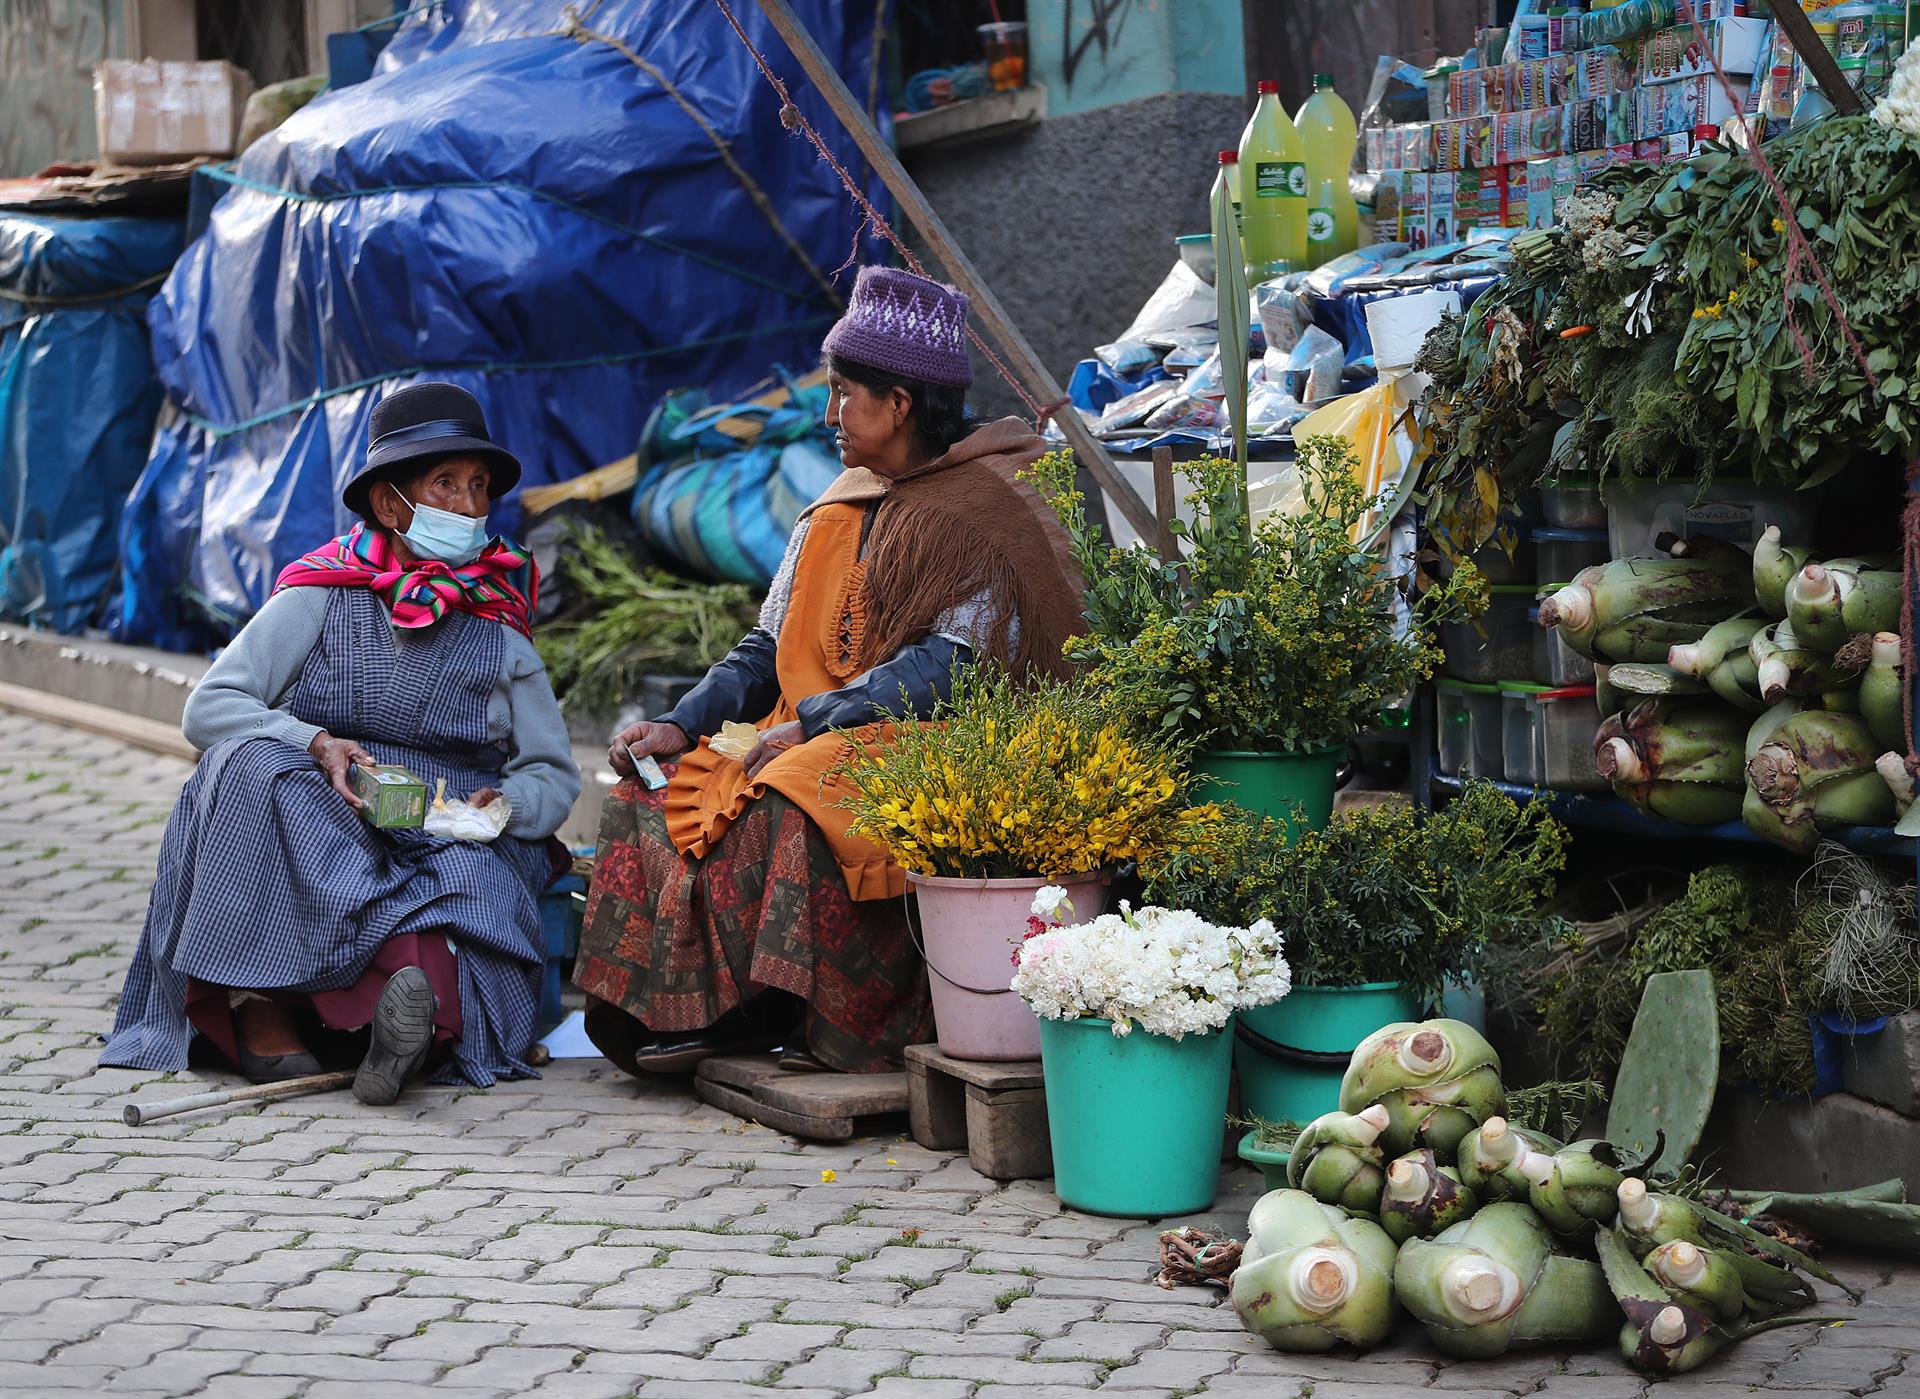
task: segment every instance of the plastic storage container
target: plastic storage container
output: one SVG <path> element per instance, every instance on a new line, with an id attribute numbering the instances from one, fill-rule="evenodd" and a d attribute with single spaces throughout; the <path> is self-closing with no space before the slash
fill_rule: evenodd
<path id="1" fill-rule="evenodd" d="M 1608 525 L 1607 507 L 1601 497 L 1598 478 L 1567 475 L 1556 482 L 1543 484 L 1540 489 L 1546 523 L 1553 528 L 1584 530 L 1594 529 L 1605 530 Z"/>
<path id="2" fill-rule="evenodd" d="M 1544 527 L 1532 531 L 1539 577 L 1543 579 L 1570 580 L 1587 568 L 1606 564 L 1612 556 L 1608 532 L 1604 529 L 1590 530 Z"/>
<path id="3" fill-rule="evenodd" d="M 1655 542 L 1661 534 L 1711 535 L 1751 548 L 1769 525 L 1778 525 L 1787 544 L 1802 542 L 1811 536 L 1815 523 L 1815 502 L 1809 494 L 1786 488 L 1717 479 L 1703 489 L 1690 482 L 1628 484 L 1622 481 L 1608 487 L 1607 528 L 1613 558 L 1646 557 L 1656 553 Z"/>
<path id="4" fill-rule="evenodd" d="M 1611 789 L 1594 768 L 1593 742 L 1601 721 L 1593 686 L 1552 687 L 1529 684 L 1505 683 L 1500 686 L 1503 712 L 1503 743 L 1507 782 L 1564 792 L 1606 793 Z"/>
<path id="5" fill-rule="evenodd" d="M 1541 628 L 1538 621 L 1538 602 L 1550 596 L 1563 585 L 1556 583 L 1548 583 L 1541 586 L 1529 615 L 1532 632 L 1533 656 L 1532 679 L 1538 683 L 1559 687 L 1595 683 L 1596 671 L 1594 662 L 1568 646 L 1558 628 Z"/>
<path id="6" fill-rule="evenodd" d="M 1505 778 L 1501 697 L 1496 685 L 1441 679 L 1435 682 L 1437 745 L 1437 771 L 1446 776 L 1472 776 L 1501 780 Z"/>
<path id="7" fill-rule="evenodd" d="M 1530 673 L 1534 654 L 1528 612 L 1534 608 L 1535 587 L 1532 583 L 1493 585 L 1489 610 L 1474 620 L 1444 625 L 1440 630 L 1447 674 L 1453 678 L 1481 682 L 1497 682 Z"/>

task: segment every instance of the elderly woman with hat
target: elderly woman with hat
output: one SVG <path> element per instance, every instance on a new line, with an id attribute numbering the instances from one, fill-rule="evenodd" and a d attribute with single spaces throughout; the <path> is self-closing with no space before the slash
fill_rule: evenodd
<path id="1" fill-rule="evenodd" d="M 588 996 L 587 1031 L 605 1055 L 630 1073 L 683 1073 L 712 1052 L 783 1047 L 785 1068 L 876 1072 L 894 1065 L 905 1045 L 931 1037 L 926 975 L 903 918 L 904 873 L 883 849 L 851 832 L 834 771 L 847 746 L 842 734 L 908 708 L 924 716 L 949 692 L 956 669 L 986 661 L 1019 673 L 1059 669 L 1062 644 L 1080 622 L 1078 578 L 1057 520 L 1015 474 L 1041 454 L 1043 442 L 1017 418 L 983 424 L 967 419 L 966 299 L 954 290 L 901 270 L 863 268 L 847 314 L 827 336 L 828 412 L 845 473 L 800 519 L 757 626 L 672 712 L 619 733 L 609 755 L 616 773 L 633 775 L 635 758 L 679 759 L 664 792 L 623 780 L 607 798 L 575 979 Z M 758 726 L 758 742 L 742 759 L 722 755 L 707 742 L 730 720 Z"/>
<path id="2" fill-rule="evenodd" d="M 252 1081 L 268 1082 L 320 1071 L 305 1035 L 353 1031 L 365 1044 L 353 1089 L 362 1102 L 388 1104 L 440 1044 L 439 1078 L 481 1085 L 531 1073 L 525 1058 L 534 1035 L 543 947 L 536 898 L 554 874 L 549 844 L 579 792 L 580 778 L 555 698 L 529 636 L 538 580 L 530 554 L 487 530 L 489 506 L 519 482 L 519 462 L 490 439 L 478 401 L 454 384 L 421 383 L 391 392 L 373 409 L 366 465 L 344 487 L 343 502 L 362 523 L 284 570 L 269 601 L 218 658 L 186 705 L 184 733 L 204 754 L 175 807 L 161 846 L 156 887 L 102 1063 L 160 1070 L 183 1069 L 196 1032 Z M 380 830 L 363 817 L 350 769 L 392 763 L 474 805 L 511 804 L 503 833 L 491 842 L 444 839 L 416 829 Z"/>

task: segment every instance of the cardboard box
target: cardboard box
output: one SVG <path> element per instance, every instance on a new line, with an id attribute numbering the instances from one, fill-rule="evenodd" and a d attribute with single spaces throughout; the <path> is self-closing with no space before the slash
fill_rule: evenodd
<path id="1" fill-rule="evenodd" d="M 1591 100 L 1630 90 L 1633 80 L 1632 68 L 1626 55 L 1616 48 L 1604 47 L 1583 52 L 1573 59 L 1572 81 L 1573 87 L 1572 96 L 1579 99 Z"/>
<path id="2" fill-rule="evenodd" d="M 1564 113 L 1560 107 L 1549 107 L 1500 115 L 1496 122 L 1496 143 L 1498 163 L 1519 163 L 1560 153 Z"/>
<path id="3" fill-rule="evenodd" d="M 1715 60 L 1728 75 L 1748 76 L 1761 69 L 1768 26 L 1764 19 L 1736 18 L 1714 21 L 1701 26 L 1707 42 L 1703 48 L 1690 25 L 1659 30 L 1642 38 L 1637 45 L 1636 70 L 1642 83 L 1712 73 Z"/>
<path id="4" fill-rule="evenodd" d="M 371 824 L 381 829 L 416 828 L 423 826 L 427 800 L 425 784 L 402 765 L 354 765 L 350 770 L 351 786 L 365 804 L 361 814 Z"/>
<path id="5" fill-rule="evenodd" d="M 1458 178 L 1452 173 L 1437 173 L 1430 176 L 1428 182 L 1428 247 L 1440 247 L 1458 240 L 1455 202 Z"/>
<path id="6" fill-rule="evenodd" d="M 1488 72 L 1498 75 L 1500 70 L 1476 69 L 1455 70 L 1449 75 L 1446 107 L 1448 117 L 1465 118 L 1480 116 L 1487 111 Z M 1496 77 L 1495 82 L 1504 82 L 1503 77 Z"/>
<path id="7" fill-rule="evenodd" d="M 1431 166 L 1434 170 L 1451 172 L 1460 170 L 1467 164 L 1469 120 L 1449 120 L 1432 124 L 1432 155 Z"/>
<path id="8" fill-rule="evenodd" d="M 1608 149 L 1584 149 L 1576 152 L 1574 158 L 1576 165 L 1576 183 L 1583 185 L 1591 182 L 1594 177 L 1611 166 L 1614 158 Z"/>
<path id="9" fill-rule="evenodd" d="M 1741 84 L 1735 83 L 1734 101 L 1730 102 L 1718 79 L 1710 74 L 1644 85 L 1636 93 L 1635 139 L 1657 138 L 1677 133 L 1690 133 L 1696 125 L 1709 124 L 1718 125 L 1737 113 L 1744 94 Z"/>
<path id="10" fill-rule="evenodd" d="M 182 62 L 152 60 L 105 60 L 94 69 L 95 109 L 101 157 L 124 165 L 168 163 L 200 155 L 224 156 L 234 154 L 242 117 L 254 83 L 245 71 L 223 61 Z"/>
<path id="11" fill-rule="evenodd" d="M 1428 174 L 1410 171 L 1402 173 L 1400 199 L 1399 240 L 1419 250 L 1428 246 L 1427 208 Z"/>
<path id="12" fill-rule="evenodd" d="M 1577 186 L 1577 163 L 1573 156 L 1559 156 L 1527 162 L 1527 227 L 1537 229 L 1549 228 L 1556 222 L 1556 212 L 1559 202 L 1572 194 Z"/>
<path id="13" fill-rule="evenodd" d="M 1497 166 L 1482 172 L 1480 192 L 1480 214 L 1478 226 L 1485 228 L 1501 228 L 1504 224 L 1504 207 L 1507 176 L 1504 168 Z"/>
<path id="14" fill-rule="evenodd" d="M 1502 194 L 1502 221 L 1504 226 L 1510 228 L 1525 228 L 1528 224 L 1528 201 L 1529 197 L 1528 168 L 1527 163 L 1511 163 L 1502 167 L 1507 177 Z"/>
<path id="15" fill-rule="evenodd" d="M 1485 170 L 1495 168 L 1500 164 L 1497 140 L 1497 114 L 1486 114 L 1468 121 L 1466 128 L 1466 163 L 1469 168 Z"/>

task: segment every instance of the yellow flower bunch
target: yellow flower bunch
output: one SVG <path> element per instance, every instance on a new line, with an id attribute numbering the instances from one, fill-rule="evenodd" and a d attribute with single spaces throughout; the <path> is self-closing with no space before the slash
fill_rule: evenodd
<path id="1" fill-rule="evenodd" d="M 910 871 L 929 876 L 1064 878 L 1181 850 L 1202 850 L 1221 820 L 1217 807 L 1189 807 L 1185 753 L 1175 741 L 1145 739 L 1085 682 L 1037 681 L 1019 688 L 1002 672 L 964 675 L 931 720 L 903 720 L 882 740 L 855 740 L 841 772 L 854 794 L 844 803 L 854 816 L 854 830 L 888 849 Z"/>

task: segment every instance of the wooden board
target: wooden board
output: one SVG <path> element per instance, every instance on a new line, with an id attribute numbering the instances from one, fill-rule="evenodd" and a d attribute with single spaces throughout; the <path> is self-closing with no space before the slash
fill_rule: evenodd
<path id="1" fill-rule="evenodd" d="M 811 1140 L 846 1140 L 853 1135 L 853 1120 L 844 1118 L 828 1119 L 781 1111 L 758 1101 L 750 1095 L 713 1079 L 696 1077 L 695 1092 L 704 1101 L 742 1118 L 782 1132 Z"/>
<path id="2" fill-rule="evenodd" d="M 904 1072 L 880 1074 L 801 1073 L 782 1070 L 772 1055 L 714 1056 L 702 1061 L 696 1070 L 695 1087 L 703 1100 L 765 1125 L 797 1135 L 828 1140 L 844 1140 L 852 1135 L 855 1118 L 907 1111 L 909 1104 L 907 1076 Z"/>
<path id="3" fill-rule="evenodd" d="M 1006 1090 L 1043 1087 L 1044 1082 L 1041 1061 L 975 1061 L 958 1059 L 941 1053 L 935 1044 L 908 1046 L 904 1056 L 910 1064 L 917 1063 L 962 1082 L 991 1090 Z"/>

